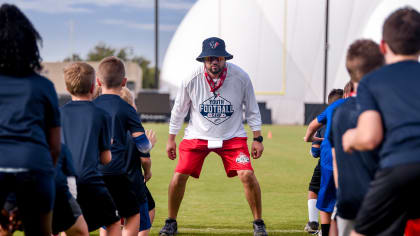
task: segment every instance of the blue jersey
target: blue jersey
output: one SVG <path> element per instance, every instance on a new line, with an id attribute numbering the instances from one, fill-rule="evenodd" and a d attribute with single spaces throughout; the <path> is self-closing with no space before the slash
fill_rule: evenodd
<path id="1" fill-rule="evenodd" d="M 329 138 L 330 143 L 335 150 L 338 173 L 337 206 L 337 212 L 340 217 L 351 220 L 355 219 L 358 212 L 361 206 L 362 201 L 368 190 L 371 180 L 373 180 L 378 164 L 379 158 L 376 151 L 364 152 L 353 151 L 352 153 L 347 153 L 343 151 L 342 142 L 342 135 L 348 130 L 356 127 L 358 118 L 360 112 L 357 108 L 356 98 L 352 97 L 338 107 L 334 113 L 332 121 L 332 129 Z"/>
<path id="2" fill-rule="evenodd" d="M 71 152 L 76 173 L 78 177 L 76 182 L 79 184 L 103 184 L 102 176 L 98 169 L 100 154 L 102 152 L 110 149 L 111 136 L 110 135 L 111 117 L 103 110 L 97 107 L 91 101 L 71 101 L 62 107 L 62 133 L 63 141 L 68 147 Z"/>
<path id="3" fill-rule="evenodd" d="M 384 139 L 380 151 L 380 167 L 391 167 L 403 164 L 416 163 L 420 162 L 420 101 L 419 97 L 420 79 L 420 63 L 417 61 L 403 61 L 396 63 L 387 65 L 365 76 L 358 86 L 358 92 L 357 99 L 362 112 L 370 110 L 379 112 L 382 118 L 384 130 Z"/>
<path id="4" fill-rule="evenodd" d="M 108 165 L 101 166 L 100 169 L 104 175 L 119 175 L 125 173 L 124 168 L 126 160 L 126 157 L 125 153 L 129 136 L 127 136 L 127 132 L 133 133 L 136 132 L 145 132 L 139 117 L 134 108 L 117 95 L 107 94 L 103 94 L 93 101 L 95 105 L 96 105 L 109 113 L 112 118 L 112 124 L 111 128 L 112 138 L 113 141 L 111 146 L 112 160 Z"/>
<path id="5" fill-rule="evenodd" d="M 0 75 L 0 168 L 23 168 L 31 170 L 39 171 L 53 175 L 54 169 L 47 139 L 47 134 L 50 128 L 60 127 L 60 117 L 57 94 L 52 83 L 47 79 L 41 76 L 34 74 L 33 76 L 18 78 Z"/>
<path id="6" fill-rule="evenodd" d="M 326 125 L 326 131 L 325 129 L 324 139 L 321 144 L 321 167 L 331 170 L 333 170 L 332 162 L 332 158 L 331 145 L 329 141 L 329 137 L 331 130 L 331 126 L 332 116 L 335 109 L 342 104 L 345 100 L 346 99 L 339 99 L 327 107 L 321 114 L 317 116 L 317 121 L 322 124 Z"/>

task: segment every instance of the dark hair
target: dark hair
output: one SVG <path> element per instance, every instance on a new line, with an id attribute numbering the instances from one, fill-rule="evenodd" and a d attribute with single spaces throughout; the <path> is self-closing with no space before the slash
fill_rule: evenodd
<path id="1" fill-rule="evenodd" d="M 420 49 L 420 13 L 414 9 L 410 7 L 406 7 L 398 10 L 391 14 L 386 20 L 383 26 L 383 39 L 388 45 L 395 54 L 406 55 L 413 55 L 419 53 Z"/>
<path id="2" fill-rule="evenodd" d="M 330 104 L 343 97 L 344 93 L 345 92 L 341 89 L 332 89 L 329 94 L 328 97 L 328 104 Z"/>
<path id="3" fill-rule="evenodd" d="M 27 76 L 39 71 L 42 69 L 40 62 L 41 60 L 38 47 L 38 43 L 42 43 L 42 38 L 25 15 L 14 5 L 6 4 L 2 4 L 0 7 L 0 74 L 18 77 Z"/>
<path id="4" fill-rule="evenodd" d="M 371 40 L 365 39 L 360 39 L 362 40 L 357 40 L 353 43 L 352 43 L 347 51 L 346 64 L 347 71 L 350 73 L 351 81 L 357 83 L 361 80 L 363 76 L 372 71 L 384 65 L 385 61 L 383 54 L 381 52 L 378 44 Z"/>

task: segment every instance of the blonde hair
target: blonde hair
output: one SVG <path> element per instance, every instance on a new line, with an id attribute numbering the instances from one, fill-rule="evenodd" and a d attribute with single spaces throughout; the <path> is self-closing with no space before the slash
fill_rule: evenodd
<path id="1" fill-rule="evenodd" d="M 120 97 L 129 104 L 135 108 L 134 96 L 131 91 L 128 88 L 124 87 L 123 87 L 121 91 Z"/>
<path id="2" fill-rule="evenodd" d="M 70 94 L 75 95 L 85 95 L 90 93 L 93 85 L 95 84 L 95 71 L 93 67 L 86 63 L 81 62 L 77 62 L 67 66 L 64 70 L 64 78 L 66 87 Z"/>
<path id="3" fill-rule="evenodd" d="M 101 82 L 107 88 L 118 88 L 122 83 L 125 77 L 125 70 L 123 62 L 118 58 L 114 56 L 110 56 L 103 59 L 101 61 L 98 68 L 98 77 Z"/>

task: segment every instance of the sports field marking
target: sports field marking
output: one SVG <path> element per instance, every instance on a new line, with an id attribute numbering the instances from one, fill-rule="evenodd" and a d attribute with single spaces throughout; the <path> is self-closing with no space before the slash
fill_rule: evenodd
<path id="1" fill-rule="evenodd" d="M 179 233 L 180 232 L 184 232 L 188 233 L 193 232 L 214 233 L 220 234 L 227 233 L 251 233 L 254 231 L 251 229 L 245 229 L 225 228 L 178 228 Z M 305 232 L 302 230 L 289 230 L 271 229 L 267 229 L 268 234 L 269 233 L 298 233 Z"/>

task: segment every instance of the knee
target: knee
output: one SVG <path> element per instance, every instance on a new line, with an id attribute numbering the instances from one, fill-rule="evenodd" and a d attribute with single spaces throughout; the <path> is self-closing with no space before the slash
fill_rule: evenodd
<path id="1" fill-rule="evenodd" d="M 173 177 L 172 181 L 172 185 L 176 186 L 180 185 L 184 185 L 187 182 L 189 175 L 187 175 L 179 173 L 176 172 Z"/>
<path id="2" fill-rule="evenodd" d="M 249 170 L 240 170 L 242 171 L 238 171 L 238 175 L 240 179 L 243 183 L 247 183 L 249 184 L 253 183 L 257 181 L 253 171 Z"/>

